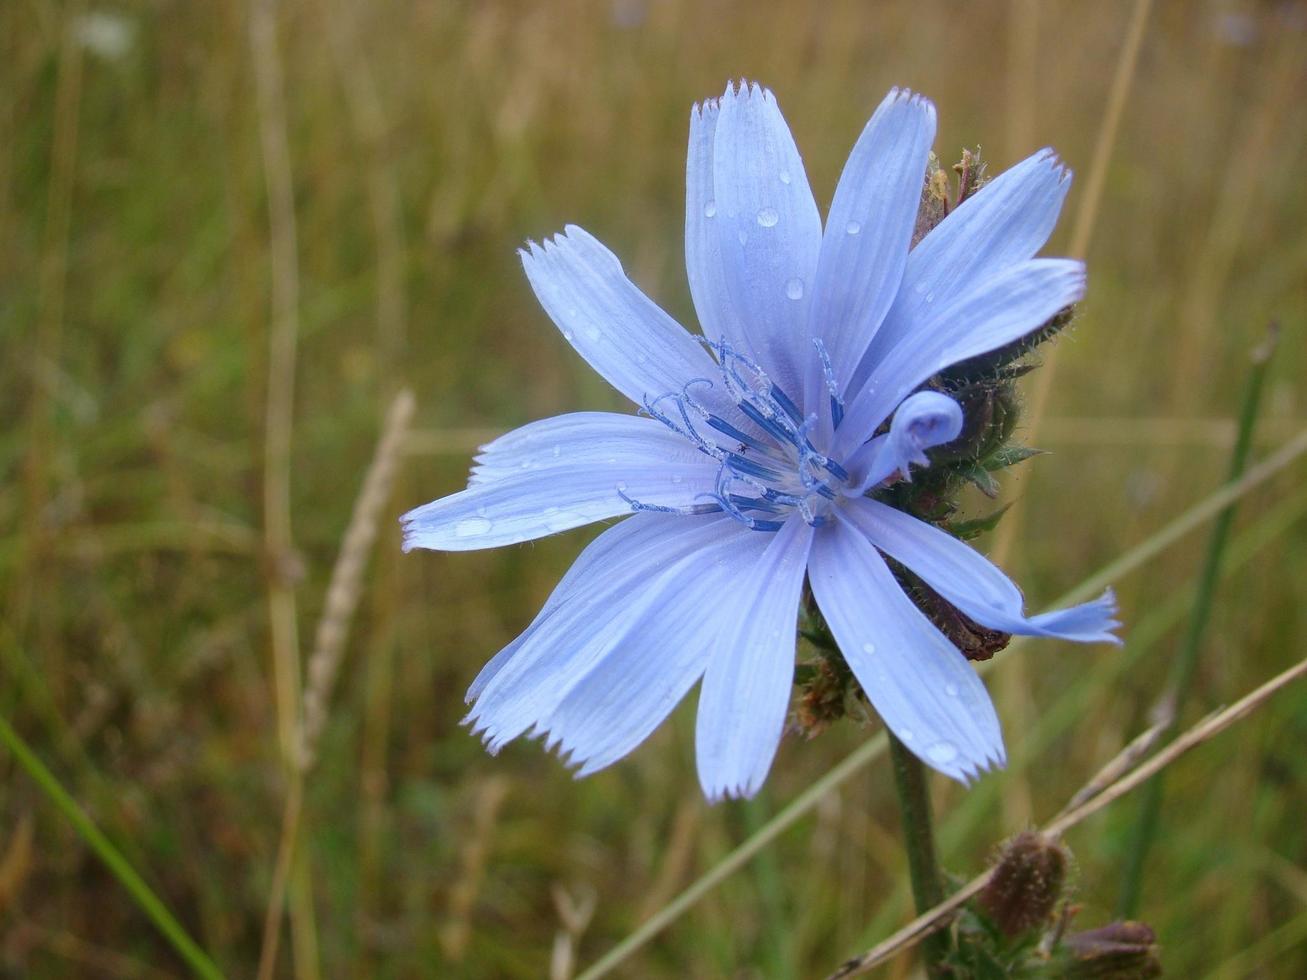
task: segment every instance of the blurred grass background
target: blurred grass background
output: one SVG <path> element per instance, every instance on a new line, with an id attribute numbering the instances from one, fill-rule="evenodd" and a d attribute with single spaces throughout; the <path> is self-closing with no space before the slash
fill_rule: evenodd
<path id="1" fill-rule="evenodd" d="M 692 704 L 628 760 L 582 783 L 530 743 L 491 759 L 459 725 L 463 692 L 482 662 L 526 624 L 585 539 L 581 533 L 490 553 L 400 555 L 393 514 L 462 486 L 473 446 L 490 434 L 550 413 L 626 406 L 573 355 L 534 302 L 513 250 L 574 220 L 607 242 L 639 284 L 686 324 L 694 323 L 682 266 L 683 168 L 689 105 L 745 75 L 776 89 L 824 210 L 851 142 L 888 86 L 910 85 L 937 101 L 941 157 L 980 143 L 994 172 L 1049 144 L 1080 174 L 1067 211 L 1075 212 L 1133 4 L 1126 0 L 760 4 L 681 0 L 521 3 L 289 1 L 268 9 L 285 106 L 260 101 L 249 5 L 11 1 L 0 7 L 0 599 L 0 707 L 226 971 L 245 977 L 256 964 L 284 794 L 268 615 L 269 583 L 290 582 L 301 643 L 311 638 L 341 537 L 390 396 L 404 384 L 418 393 L 417 425 L 362 600 L 317 768 L 307 781 L 296 941 L 282 944 L 281 973 L 315 942 L 323 976 L 538 977 L 596 958 L 865 738 L 847 722 L 809 743 L 787 738 L 765 791 L 753 803 L 706 807 L 693 774 Z M 1256 435 L 1259 456 L 1303 426 L 1306 301 L 1307 4 L 1160 0 L 1152 10 L 1089 249 L 1090 295 L 1066 338 L 1039 444 L 1052 452 L 1005 481 L 1026 510 L 1007 565 L 1038 607 L 1220 485 L 1248 352 L 1273 317 L 1285 328 Z M 1140 914 L 1158 930 L 1172 977 L 1307 976 L 1307 692 L 1297 689 L 1173 769 Z M 909 902 L 887 765 L 859 775 L 624 967 L 631 977 L 820 976 L 908 917 Z M 944 861 L 962 873 L 978 871 L 996 840 L 1053 811 L 1142 727 L 1167 675 L 1204 541 L 1199 533 L 1119 584 L 1128 641 L 1124 651 L 1034 645 L 1022 653 L 1021 684 L 1001 683 L 1013 766 L 970 790 L 937 784 Z M 179 975 L 184 967 L 6 755 L 0 755 L 0 972 L 26 977 Z M 1307 615 L 1307 496 L 1299 464 L 1242 501 L 1188 721 L 1298 659 Z M 294 556 L 264 549 L 264 425 L 274 302 L 298 324 L 290 495 Z M 1134 808 L 1129 799 L 1072 833 L 1085 926 L 1110 919 Z M 294 235 L 275 273 L 265 152 L 269 124 L 287 145 Z M 1067 216 L 1049 252 L 1067 248 Z"/>

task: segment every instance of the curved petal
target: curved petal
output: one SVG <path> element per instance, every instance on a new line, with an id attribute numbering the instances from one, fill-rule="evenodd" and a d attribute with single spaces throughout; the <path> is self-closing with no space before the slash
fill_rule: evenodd
<path id="1" fill-rule="evenodd" d="M 799 599 L 813 537 L 812 528 L 793 517 L 769 538 L 765 552 L 747 569 L 737 569 L 724 606 L 719 609 L 716 649 L 705 673 L 699 701 L 696 740 L 699 775 L 704 792 L 711 802 L 726 797 L 749 797 L 755 794 L 767 776 L 781 737 L 794 674 L 795 630 Z"/>
<path id="2" fill-rule="evenodd" d="M 948 443 L 957 438 L 963 427 L 963 413 L 956 401 L 943 393 L 928 390 L 911 395 L 896 409 L 889 432 L 870 441 L 851 457 L 848 469 L 856 484 L 845 491 L 846 496 L 860 497 L 870 488 L 897 474 L 904 480 L 911 480 L 910 465 L 926 466 L 930 461 L 924 450 Z"/>
<path id="3" fill-rule="evenodd" d="M 964 783 L 991 765 L 1002 765 L 1005 759 L 999 723 L 983 683 L 968 661 L 911 603 L 874 547 L 859 530 L 839 520 L 817 530 L 809 567 L 809 579 L 819 606 L 853 672 L 888 728 L 924 762 Z"/>
<path id="4" fill-rule="evenodd" d="M 571 689 L 540 726 L 548 742 L 578 767 L 577 777 L 589 775 L 624 757 L 653 732 L 701 676 L 719 644 L 722 610 L 704 597 L 723 594 L 736 587 L 739 571 L 758 561 L 770 536 L 752 532 L 737 523 L 721 530 L 722 538 L 687 560 L 679 573 L 663 578 L 657 601 L 648 606 L 622 637 Z"/>
<path id="5" fill-rule="evenodd" d="M 695 579 L 695 574 L 709 567 L 729 571 L 731 554 L 738 554 L 748 532 L 729 517 L 686 518 L 655 514 L 640 514 L 600 536 L 578 560 L 581 569 L 571 580 L 568 592 L 554 601 L 554 610 L 531 629 L 515 653 L 483 687 L 466 721 L 482 734 L 493 752 L 533 727 L 543 727 L 570 691 L 632 634 L 636 624 L 661 621 L 664 599 Z"/>
<path id="6" fill-rule="evenodd" d="M 852 402 L 837 433 L 835 456 L 846 455 L 863 443 L 903 399 L 934 374 L 958 362 L 992 351 L 1037 329 L 1060 310 L 1083 297 L 1085 286 L 1084 263 L 1066 259 L 1035 259 L 1020 263 L 977 283 L 964 294 L 937 309 L 879 363 Z"/>
<path id="7" fill-rule="evenodd" d="M 935 107 L 925 97 L 895 88 L 887 95 L 870 119 L 851 152 L 835 192 L 822 243 L 815 285 L 811 322 L 813 335 L 822 338 L 842 394 L 852 380 L 853 372 L 895 298 L 904 271 L 922 193 L 923 176 L 936 128 Z M 810 400 L 826 389 L 820 372 L 809 368 L 807 393 Z"/>
<path id="8" fill-rule="evenodd" d="M 582 412 L 562 415 L 536 421 L 511 431 L 482 446 L 474 460 L 468 486 L 477 486 L 527 472 L 576 466 L 618 466 L 623 460 L 664 462 L 690 466 L 705 463 L 708 459 L 687 440 L 673 433 L 661 423 L 649 418 L 601 412 Z"/>
<path id="9" fill-rule="evenodd" d="M 618 390 L 638 404 L 670 392 L 679 392 L 692 379 L 717 377 L 717 366 L 703 345 L 629 281 L 615 255 L 581 228 L 571 225 L 552 239 L 519 251 L 528 279 L 541 304 L 567 340 L 596 371 Z"/>
<path id="10" fill-rule="evenodd" d="M 1091 603 L 1033 617 L 1023 615 L 1023 598 L 1017 586 L 994 564 L 962 541 L 901 511 L 867 498 L 848 502 L 846 513 L 848 522 L 859 529 L 878 548 L 906 566 L 946 600 L 981 625 L 1011 633 L 1059 638 L 1072 641 L 1121 643 L 1110 631 L 1120 625 L 1114 618 L 1116 604 L 1110 591 Z"/>
<path id="11" fill-rule="evenodd" d="M 555 442 L 560 454 L 555 458 L 552 449 L 521 457 L 531 465 L 508 476 L 494 463 L 494 478 L 474 483 L 464 490 L 409 511 L 402 516 L 405 551 L 417 548 L 450 551 L 476 550 L 522 542 L 649 507 L 677 508 L 687 513 L 701 513 L 716 486 L 718 467 L 709 457 L 687 449 L 687 441 L 654 422 L 637 438 L 629 432 L 621 439 Z"/>
<path id="12" fill-rule="evenodd" d="M 802 367 L 808 359 L 806 321 L 821 243 L 821 222 L 799 153 L 772 93 L 755 84 L 736 89 L 732 84 L 720 99 L 713 146 L 715 216 L 709 221 L 715 225 L 727 300 L 745 335 L 745 351 L 794 399 L 802 398 Z"/>
<path id="13" fill-rule="evenodd" d="M 989 275 L 1031 258 L 1048 242 L 1071 184 L 1071 174 L 1047 147 L 999 175 L 970 197 L 921 240 L 908 257 L 901 284 L 893 304 L 867 350 L 853 384 L 862 382 L 873 366 L 929 316 L 932 305 L 948 304 L 979 276 Z"/>

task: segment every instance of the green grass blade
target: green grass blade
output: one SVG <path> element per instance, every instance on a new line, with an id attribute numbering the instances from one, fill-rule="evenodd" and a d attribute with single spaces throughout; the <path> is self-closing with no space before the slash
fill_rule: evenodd
<path id="1" fill-rule="evenodd" d="M 17 761 L 50 800 L 62 813 L 173 947 L 197 975 L 208 980 L 220 980 L 222 974 L 216 965 L 190 936 L 120 852 L 87 816 L 75 800 L 4 718 L 0 715 L 0 739 L 10 750 Z"/>

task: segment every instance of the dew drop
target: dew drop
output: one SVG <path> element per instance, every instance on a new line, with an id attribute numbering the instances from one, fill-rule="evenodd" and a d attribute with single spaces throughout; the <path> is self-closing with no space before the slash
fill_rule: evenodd
<path id="1" fill-rule="evenodd" d="M 959 688 L 954 684 L 949 683 L 945 687 L 945 691 L 947 695 L 954 697 L 959 696 Z"/>
<path id="2" fill-rule="evenodd" d="M 781 183 L 787 185 L 791 184 L 791 176 L 788 170 L 783 169 L 778 172 L 778 177 Z"/>
<path id="3" fill-rule="evenodd" d="M 935 294 L 933 293 L 928 293 L 925 297 L 925 302 L 929 304 L 933 302 L 935 298 Z"/>
<path id="4" fill-rule="evenodd" d="M 794 277 L 789 280 L 786 285 L 786 295 L 793 300 L 800 300 L 804 294 L 804 284 L 802 278 Z"/>
<path id="5" fill-rule="evenodd" d="M 915 736 L 914 732 L 909 729 L 903 729 L 896 733 L 901 741 L 905 742 L 910 742 L 914 740 Z"/>
<path id="6" fill-rule="evenodd" d="M 704 211 L 704 216 L 707 218 L 713 218 L 717 212 L 715 201 L 710 200 L 705 204 Z"/>
<path id="7" fill-rule="evenodd" d="M 620 492 L 625 492 L 628 486 L 626 482 L 618 482 L 616 485 L 616 489 Z"/>
<path id="8" fill-rule="evenodd" d="M 742 230 L 737 232 L 737 237 L 740 244 L 742 246 L 746 245 L 748 240 L 748 235 L 746 231 Z"/>
<path id="9" fill-rule="evenodd" d="M 564 339 L 570 343 L 574 338 L 574 333 L 569 330 L 564 330 L 562 334 Z"/>
<path id="10" fill-rule="evenodd" d="M 673 484 L 681 484 L 683 481 L 683 476 L 679 474 L 673 474 L 670 479 Z"/>
<path id="11" fill-rule="evenodd" d="M 594 326 L 588 326 L 584 331 L 586 336 L 591 342 L 596 342 L 600 340 L 602 335 L 600 330 Z"/>
<path id="12" fill-rule="evenodd" d="M 927 754 L 931 761 L 941 764 L 948 763 L 957 757 L 958 751 L 954 745 L 948 742 L 941 742 L 930 745 L 927 749 Z"/>
<path id="13" fill-rule="evenodd" d="M 861 230 L 861 226 L 859 222 L 855 221 L 849 221 L 846 226 L 846 233 L 851 236 L 859 234 Z"/>
<path id="14" fill-rule="evenodd" d="M 491 521 L 482 517 L 471 517 L 458 521 L 453 528 L 453 533 L 456 538 L 466 538 L 480 536 L 490 531 L 493 525 Z"/>
<path id="15" fill-rule="evenodd" d="M 763 227 L 773 227 L 779 222 L 779 214 L 774 208 L 768 207 L 764 207 L 757 212 L 756 218 L 759 225 Z"/>
<path id="16" fill-rule="evenodd" d="M 870 642 L 864 642 L 862 645 L 862 651 L 866 654 L 870 655 L 875 653 L 876 649 L 875 645 Z"/>
<path id="17" fill-rule="evenodd" d="M 552 447 L 551 452 L 553 457 L 558 458 L 561 454 L 561 447 L 557 445 Z"/>

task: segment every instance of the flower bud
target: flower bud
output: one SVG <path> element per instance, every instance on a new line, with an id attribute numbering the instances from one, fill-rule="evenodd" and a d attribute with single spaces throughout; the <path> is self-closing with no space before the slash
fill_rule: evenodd
<path id="1" fill-rule="evenodd" d="M 1142 922 L 1123 921 L 1068 936 L 1063 940 L 1062 948 L 1069 956 L 1062 975 L 1070 980 L 1150 980 L 1163 974 L 1157 952 L 1156 938 L 1152 929 Z"/>
<path id="2" fill-rule="evenodd" d="M 1046 925 L 1060 901 L 1070 856 L 1065 848 L 1036 831 L 1024 831 L 1007 842 L 1003 847 L 990 881 L 978 898 L 979 908 L 1005 937 L 1014 938 Z"/>

